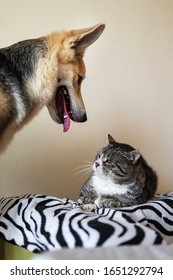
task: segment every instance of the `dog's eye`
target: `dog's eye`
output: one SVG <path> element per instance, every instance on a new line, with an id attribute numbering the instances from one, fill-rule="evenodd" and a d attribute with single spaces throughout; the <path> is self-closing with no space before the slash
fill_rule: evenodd
<path id="1" fill-rule="evenodd" d="M 78 79 L 77 82 L 80 87 L 80 85 L 81 83 L 83 79 L 84 78 L 80 75 L 78 75 Z"/>

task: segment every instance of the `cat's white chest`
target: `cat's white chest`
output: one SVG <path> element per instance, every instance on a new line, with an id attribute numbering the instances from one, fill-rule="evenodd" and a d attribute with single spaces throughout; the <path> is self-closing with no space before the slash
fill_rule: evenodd
<path id="1" fill-rule="evenodd" d="M 102 178 L 98 176 L 93 176 L 92 180 L 93 184 L 94 187 L 96 191 L 99 196 L 102 195 L 114 195 L 118 194 L 119 195 L 123 194 L 127 192 L 129 186 L 127 185 L 123 185 L 115 184 L 108 178 Z"/>

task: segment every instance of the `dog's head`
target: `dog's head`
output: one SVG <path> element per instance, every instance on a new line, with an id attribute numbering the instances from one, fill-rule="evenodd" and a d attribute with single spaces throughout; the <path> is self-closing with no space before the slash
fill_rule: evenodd
<path id="1" fill-rule="evenodd" d="M 84 104 L 81 93 L 81 84 L 85 76 L 85 66 L 83 60 L 83 56 L 86 48 L 94 42 L 96 41 L 103 31 L 105 27 L 105 24 L 100 24 L 93 27 L 85 29 L 79 30 L 75 30 L 68 32 L 56 33 L 52 34 L 50 39 L 52 42 L 56 41 L 57 35 L 60 40 L 60 43 L 58 47 L 57 57 L 58 63 L 58 68 L 56 89 L 53 97 L 50 101 L 47 106 L 50 114 L 53 119 L 58 123 L 63 124 L 65 133 L 70 127 L 70 119 L 77 122 L 84 122 L 87 120 L 87 116 Z"/>

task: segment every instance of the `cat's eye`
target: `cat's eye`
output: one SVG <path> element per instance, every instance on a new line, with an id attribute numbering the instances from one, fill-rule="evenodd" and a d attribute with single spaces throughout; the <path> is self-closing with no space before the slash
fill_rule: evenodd
<path id="1" fill-rule="evenodd" d="M 112 164 L 112 160 L 108 159 L 106 159 L 105 158 L 104 163 L 109 165 Z"/>
<path id="2" fill-rule="evenodd" d="M 96 159 L 100 158 L 101 157 L 100 154 L 97 154 Z"/>

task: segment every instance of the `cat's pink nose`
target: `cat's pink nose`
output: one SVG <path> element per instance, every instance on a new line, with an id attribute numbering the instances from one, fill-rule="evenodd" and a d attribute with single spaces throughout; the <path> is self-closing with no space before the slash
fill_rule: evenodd
<path id="1" fill-rule="evenodd" d="M 99 165 L 100 166 L 99 162 L 96 161 L 95 164 L 96 169 Z"/>

